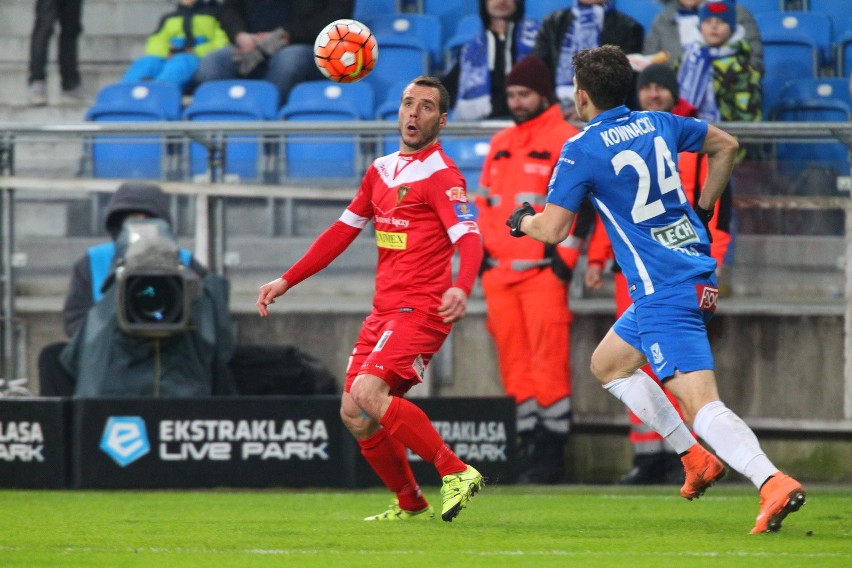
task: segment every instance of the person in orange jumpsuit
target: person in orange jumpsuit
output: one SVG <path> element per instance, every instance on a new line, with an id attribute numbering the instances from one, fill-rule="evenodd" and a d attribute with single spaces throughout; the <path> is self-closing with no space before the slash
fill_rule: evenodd
<path id="1" fill-rule="evenodd" d="M 508 106 L 516 124 L 493 135 L 481 176 L 482 194 L 477 196 L 480 227 L 486 253 L 481 280 L 487 307 L 487 327 L 495 343 L 500 373 L 505 392 L 516 401 L 520 455 L 517 481 L 521 483 L 556 483 L 565 479 L 564 453 L 570 425 L 570 331 L 572 318 L 567 294 L 572 272 L 579 256 L 582 240 L 571 237 L 554 248 L 533 240 L 512 238 L 506 229 L 505 220 L 517 206 L 529 201 L 539 212 L 544 206 L 548 183 L 564 142 L 579 131 L 563 119 L 553 91 L 552 78 L 544 62 L 539 57 L 527 56 L 512 67 L 505 81 Z"/>
<path id="2" fill-rule="evenodd" d="M 658 484 L 663 483 L 682 484 L 684 472 L 681 461 L 659 434 L 647 427 L 630 411 L 630 439 L 634 452 L 633 467 L 618 480 L 623 484 Z M 643 69 L 637 80 L 638 98 L 641 110 L 664 111 L 683 116 L 697 116 L 697 109 L 680 97 L 675 72 L 665 64 L 653 64 Z M 718 201 L 709 227 L 712 239 L 711 256 L 717 260 L 717 275 L 720 271 L 731 240 L 730 225 L 732 204 L 731 191 L 729 186 Z M 598 289 L 603 286 L 601 275 L 606 263 L 613 258 L 612 249 L 602 224 L 598 217 L 587 251 L 587 267 L 584 278 L 585 286 L 591 289 Z M 678 167 L 684 192 L 693 204 L 697 203 L 707 172 L 706 155 L 684 152 L 678 156 Z M 617 265 L 613 265 L 615 291 L 616 317 L 620 316 L 631 304 L 626 280 Z M 664 392 L 675 407 L 680 413 L 680 408 L 674 396 L 663 387 Z M 653 377 L 649 365 L 642 369 Z"/>

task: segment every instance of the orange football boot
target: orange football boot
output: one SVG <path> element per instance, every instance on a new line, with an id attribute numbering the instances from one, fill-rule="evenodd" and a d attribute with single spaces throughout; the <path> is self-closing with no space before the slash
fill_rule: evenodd
<path id="1" fill-rule="evenodd" d="M 782 473 L 778 472 L 769 478 L 760 489 L 760 510 L 754 527 L 751 531 L 751 534 L 770 532 L 776 532 L 780 530 L 782 522 L 788 514 L 798 511 L 805 504 L 806 496 L 806 490 L 798 481 Z"/>

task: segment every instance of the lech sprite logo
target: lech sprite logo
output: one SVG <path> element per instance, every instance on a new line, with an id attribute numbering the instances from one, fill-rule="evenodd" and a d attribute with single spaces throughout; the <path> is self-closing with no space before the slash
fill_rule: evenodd
<path id="1" fill-rule="evenodd" d="M 124 467 L 144 456 L 151 451 L 144 420 L 140 417 L 125 416 L 127 417 L 110 417 L 106 423 L 100 444 L 100 449 L 113 459 L 119 466 Z"/>

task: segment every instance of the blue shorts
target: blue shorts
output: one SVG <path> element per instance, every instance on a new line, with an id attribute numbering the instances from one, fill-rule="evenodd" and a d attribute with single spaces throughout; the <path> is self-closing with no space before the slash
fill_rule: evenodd
<path id="1" fill-rule="evenodd" d="M 662 381 L 674 375 L 675 371 L 684 373 L 701 370 L 714 370 L 714 361 L 706 331 L 706 324 L 712 317 L 718 297 L 718 291 L 714 277 L 697 284 L 693 282 L 680 285 L 641 298 L 627 309 L 613 326 L 614 331 L 626 342 L 644 354 L 657 378 Z"/>

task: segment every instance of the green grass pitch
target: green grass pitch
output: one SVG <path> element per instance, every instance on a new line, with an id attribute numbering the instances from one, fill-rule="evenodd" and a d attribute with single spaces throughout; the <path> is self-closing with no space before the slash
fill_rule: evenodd
<path id="1" fill-rule="evenodd" d="M 377 489 L 345 491 L 274 489 L 267 490 L 161 491 L 0 491 L 0 567 L 161 567 L 202 566 L 206 568 L 254 566 L 339 567 L 595 567 L 703 567 L 754 566 L 815 567 L 852 566 L 852 487 L 811 486 L 805 507 L 787 518 L 779 534 L 748 535 L 758 508 L 757 492 L 749 485 L 725 484 L 711 489 L 702 499 L 691 502 L 679 498 L 676 487 L 564 486 L 486 486 L 454 522 L 367 523 L 361 518 L 384 510 L 391 494 Z M 426 487 L 427 496 L 440 512 L 438 487 Z"/>

